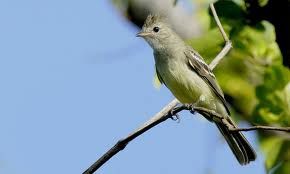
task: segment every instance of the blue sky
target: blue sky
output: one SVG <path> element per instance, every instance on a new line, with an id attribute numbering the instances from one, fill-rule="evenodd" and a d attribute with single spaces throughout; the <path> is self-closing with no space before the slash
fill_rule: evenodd
<path id="1" fill-rule="evenodd" d="M 0 148 L 0 173 L 11 174 L 24 174 L 81 173 L 117 141 L 131 132 L 157 112 L 173 98 L 169 91 L 164 87 L 159 90 L 153 88 L 152 79 L 154 72 L 154 66 L 152 51 L 142 39 L 134 37 L 138 29 L 121 17 L 117 11 L 111 6 L 110 1 L 101 0 L 97 1 L 56 0 L 44 1 L 28 0 L 24 1 L 16 0 L 0 1 L 0 81 L 0 135 L 1 139 Z M 259 156 L 257 161 L 247 166 L 240 166 L 221 137 L 214 125 L 197 115 L 193 116 L 183 111 L 180 124 L 169 120 L 146 133 L 129 144 L 126 149 L 118 154 L 100 169 L 97 173 L 125 173 L 130 174 L 165 173 L 169 174 L 184 173 L 241 173 L 264 173 L 263 160 L 257 146 L 254 133 L 245 133 L 258 151 Z"/>

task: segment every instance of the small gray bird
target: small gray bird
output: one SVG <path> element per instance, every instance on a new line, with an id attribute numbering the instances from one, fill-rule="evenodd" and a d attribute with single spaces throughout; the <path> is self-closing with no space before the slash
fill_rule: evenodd
<path id="1" fill-rule="evenodd" d="M 166 85 L 166 86 L 181 103 L 186 104 L 192 104 L 212 110 L 225 117 L 225 119 L 231 126 L 235 128 L 237 127 L 233 120 L 229 117 L 230 113 L 222 91 L 218 84 L 214 75 L 201 56 L 183 41 L 164 21 L 159 15 L 149 15 L 146 20 L 141 30 L 137 35 L 138 37 L 142 37 L 147 41 L 154 51 L 155 64 L 157 76 L 160 82 Z M 255 152 L 241 132 L 230 132 L 226 126 L 219 121 L 221 120 L 210 119 L 215 123 L 227 142 L 238 161 L 242 165 L 248 164 L 250 161 L 254 161 L 256 157 Z"/>

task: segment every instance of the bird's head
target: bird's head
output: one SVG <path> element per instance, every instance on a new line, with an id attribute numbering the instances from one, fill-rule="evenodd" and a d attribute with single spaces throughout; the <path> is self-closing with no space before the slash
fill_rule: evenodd
<path id="1" fill-rule="evenodd" d="M 173 32 L 168 25 L 161 16 L 157 15 L 149 15 L 145 21 L 143 26 L 141 30 L 137 35 L 137 37 L 141 37 L 145 39 L 154 50 L 156 50 L 164 48 L 170 39 L 171 35 L 172 37 L 172 32 Z"/>

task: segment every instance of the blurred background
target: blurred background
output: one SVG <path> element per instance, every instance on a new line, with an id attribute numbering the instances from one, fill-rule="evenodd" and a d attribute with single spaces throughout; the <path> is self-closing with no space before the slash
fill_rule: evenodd
<path id="1" fill-rule="evenodd" d="M 56 1 L 13 0 L 0 2 L 0 119 L 0 174 L 65 173 L 81 173 L 121 138 L 133 131 L 173 99 L 172 94 L 164 87 L 157 89 L 153 87 L 154 65 L 152 50 L 144 40 L 135 37 L 147 15 L 151 13 L 165 14 L 176 32 L 193 47 L 209 62 L 222 49 L 224 42 L 210 14 L 208 6 L 211 1 L 205 0 L 116 0 L 83 1 L 69 0 Z M 289 16 L 289 0 L 245 0 L 223 1 L 219 0 L 215 5 L 218 14 L 225 29 L 233 43 L 233 48 L 229 55 L 220 63 L 214 71 L 231 107 L 232 115 L 241 127 L 256 125 L 290 126 L 289 20 L 285 16 Z M 282 132 L 245 132 L 246 136 L 253 145 L 258 155 L 257 161 L 245 166 L 240 166 L 217 130 L 215 126 L 199 115 L 192 115 L 183 111 L 180 123 L 169 120 L 152 129 L 129 144 L 126 149 L 115 156 L 96 173 L 137 173 L 141 174 L 154 173 L 203 173 L 207 174 L 222 173 L 252 173 L 261 174 L 265 173 L 286 174 L 290 173 L 290 135 Z"/>

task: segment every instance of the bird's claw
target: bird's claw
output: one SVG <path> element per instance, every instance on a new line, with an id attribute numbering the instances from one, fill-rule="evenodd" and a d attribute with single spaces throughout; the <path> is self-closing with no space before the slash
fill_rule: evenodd
<path id="1" fill-rule="evenodd" d="M 177 121 L 179 123 L 180 122 L 180 118 L 178 114 L 174 114 L 176 115 L 173 115 L 170 117 L 173 121 Z"/>
<path id="2" fill-rule="evenodd" d="M 185 107 L 191 112 L 189 113 L 195 114 L 196 111 L 194 109 L 194 105 L 192 104 L 185 104 Z"/>
<path id="3" fill-rule="evenodd" d="M 171 116 L 170 117 L 173 121 L 177 121 L 179 123 L 180 122 L 180 118 L 178 114 L 176 113 L 175 112 L 175 108 L 169 111 L 169 112 Z"/>

